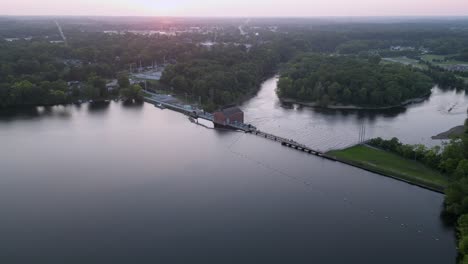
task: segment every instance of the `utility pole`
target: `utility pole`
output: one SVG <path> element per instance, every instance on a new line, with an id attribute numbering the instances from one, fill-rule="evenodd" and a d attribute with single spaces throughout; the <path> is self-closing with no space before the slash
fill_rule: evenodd
<path id="1" fill-rule="evenodd" d="M 359 133 L 357 134 L 359 134 L 358 138 L 359 144 L 361 144 L 365 142 L 366 134 L 366 128 L 364 123 L 363 122 L 359 128 Z"/>

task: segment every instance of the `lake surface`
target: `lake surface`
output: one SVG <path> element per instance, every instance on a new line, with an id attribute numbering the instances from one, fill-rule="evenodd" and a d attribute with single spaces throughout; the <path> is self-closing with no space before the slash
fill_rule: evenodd
<path id="1" fill-rule="evenodd" d="M 161 110 L 151 105 L 125 106 L 120 103 L 111 103 L 105 107 L 68 106 L 4 112 L 0 116 L 0 263 L 338 263 L 455 263 L 456 253 L 453 229 L 444 226 L 439 217 L 443 200 L 442 195 L 338 163 L 314 157 L 248 134 L 210 129 L 190 123 L 184 115 L 167 110 Z M 258 95 L 244 105 L 247 119 L 262 129 L 299 137 L 298 141 L 318 146 L 324 143 L 329 146 L 349 144 L 358 130 L 341 134 L 343 128 L 359 128 L 351 125 L 357 119 L 376 125 L 370 131 L 405 132 L 391 124 L 411 124 L 410 113 L 422 111 L 415 108 L 391 117 L 359 117 L 355 114 L 324 113 L 311 109 L 289 109 L 280 107 L 272 93 L 273 79 L 266 82 Z M 433 104 L 425 105 L 423 109 L 437 109 Z M 452 126 L 448 120 L 441 127 Z"/>
<path id="2" fill-rule="evenodd" d="M 415 104 L 406 108 L 386 110 L 335 110 L 304 107 L 292 104 L 282 105 L 275 92 L 276 88 L 277 78 L 271 78 L 265 82 L 256 97 L 243 105 L 247 121 L 255 125 L 260 129 L 293 139 L 316 149 L 325 151 L 332 149 L 343 148 L 359 142 L 359 133 L 361 126 L 365 126 L 367 139 L 378 137 L 388 138 L 397 137 L 403 142 L 409 144 L 421 144 L 432 146 L 440 144 L 441 140 L 434 140 L 430 138 L 453 127 L 462 125 L 467 117 L 468 99 L 464 92 L 444 91 L 436 87 L 433 89 L 431 97 L 421 103 Z"/>

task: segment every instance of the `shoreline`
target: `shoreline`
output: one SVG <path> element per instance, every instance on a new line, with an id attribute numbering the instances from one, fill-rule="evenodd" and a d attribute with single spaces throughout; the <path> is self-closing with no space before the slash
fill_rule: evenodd
<path id="1" fill-rule="evenodd" d="M 410 105 L 419 103 L 423 102 L 431 96 L 432 92 L 431 92 L 423 96 L 407 100 L 398 105 L 386 106 L 379 107 L 367 106 L 345 105 L 332 105 L 322 106 L 315 102 L 304 102 L 296 99 L 290 98 L 286 98 L 278 97 L 281 103 L 291 103 L 300 105 L 308 107 L 328 109 L 339 110 L 385 110 L 405 107 Z"/>
<path id="2" fill-rule="evenodd" d="M 431 139 L 436 140 L 448 140 L 452 138 L 453 137 L 457 137 L 462 135 L 465 131 L 465 126 L 463 125 L 459 125 L 461 126 L 456 126 L 444 132 L 443 132 L 431 137 Z"/>
<path id="3" fill-rule="evenodd" d="M 384 172 L 370 167 L 367 167 L 356 162 L 351 161 L 339 158 L 335 156 L 329 155 L 331 154 L 326 154 L 327 156 L 333 158 L 331 159 L 335 161 L 350 166 L 366 171 L 382 176 L 389 178 L 409 184 L 415 186 L 431 191 L 442 194 L 445 194 L 444 189 L 446 189 L 439 186 L 432 186 L 421 183 L 393 175 Z"/>
<path id="4" fill-rule="evenodd" d="M 338 162 L 379 175 L 403 182 L 415 186 L 435 192 L 443 194 L 446 187 L 433 183 L 433 184 L 426 182 L 410 176 L 405 176 L 401 174 L 396 173 L 392 173 L 385 169 L 377 166 L 373 166 L 367 165 L 359 161 L 351 160 L 342 157 L 338 157 L 332 152 L 341 151 L 339 150 L 332 150 L 325 153 L 324 157 L 328 158 L 337 162 Z"/>

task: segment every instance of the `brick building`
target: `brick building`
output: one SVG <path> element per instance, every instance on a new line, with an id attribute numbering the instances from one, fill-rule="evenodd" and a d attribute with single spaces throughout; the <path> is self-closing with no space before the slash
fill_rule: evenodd
<path id="1" fill-rule="evenodd" d="M 243 123 L 244 121 L 244 115 L 243 111 L 239 108 L 235 106 L 229 106 L 215 112 L 214 115 L 214 124 L 218 126 L 226 126 L 230 124 Z"/>

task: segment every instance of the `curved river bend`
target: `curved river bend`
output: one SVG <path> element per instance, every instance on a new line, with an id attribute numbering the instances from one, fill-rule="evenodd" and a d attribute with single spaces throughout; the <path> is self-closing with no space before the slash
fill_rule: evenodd
<path id="1" fill-rule="evenodd" d="M 192 124 L 183 115 L 146 104 L 139 106 L 124 106 L 119 103 L 112 103 L 106 107 L 72 106 L 5 112 L 0 116 L 0 210 L 0 262 L 6 263 L 344 263 L 455 263 L 456 253 L 453 229 L 444 227 L 439 217 L 443 199 L 442 195 L 354 168 L 301 153 L 272 142 L 246 134 L 213 130 Z M 272 93 L 273 79 L 266 82 L 258 96 L 243 105 L 247 117 L 261 129 L 286 134 L 305 143 L 326 148 L 349 144 L 354 138 L 355 120 L 362 120 L 375 126 L 367 129 L 373 133 L 401 131 L 390 125 L 392 121 L 412 123 L 411 113 L 421 111 L 413 108 L 394 116 L 372 117 L 318 112 L 307 109 L 287 109 L 280 107 Z M 438 102 L 437 96 L 421 106 L 425 109 L 437 109 Z M 440 126 L 451 126 L 456 112 L 442 116 L 453 117 Z"/>
<path id="2" fill-rule="evenodd" d="M 315 149 L 324 151 L 332 149 L 343 148 L 358 142 L 360 129 L 363 125 L 366 130 L 366 138 L 381 137 L 386 138 L 397 137 L 405 143 L 412 144 L 423 144 L 431 147 L 441 142 L 430 138 L 453 127 L 462 125 L 467 116 L 468 98 L 464 92 L 444 91 L 435 87 L 430 98 L 421 103 L 415 104 L 406 108 L 385 110 L 343 110 L 321 109 L 300 106 L 293 104 L 282 105 L 275 92 L 278 78 L 274 77 L 268 80 L 263 84 L 262 88 L 255 98 L 245 103 L 242 108 L 246 113 L 247 122 L 254 124 L 260 129 L 282 136 L 292 138 Z"/>

